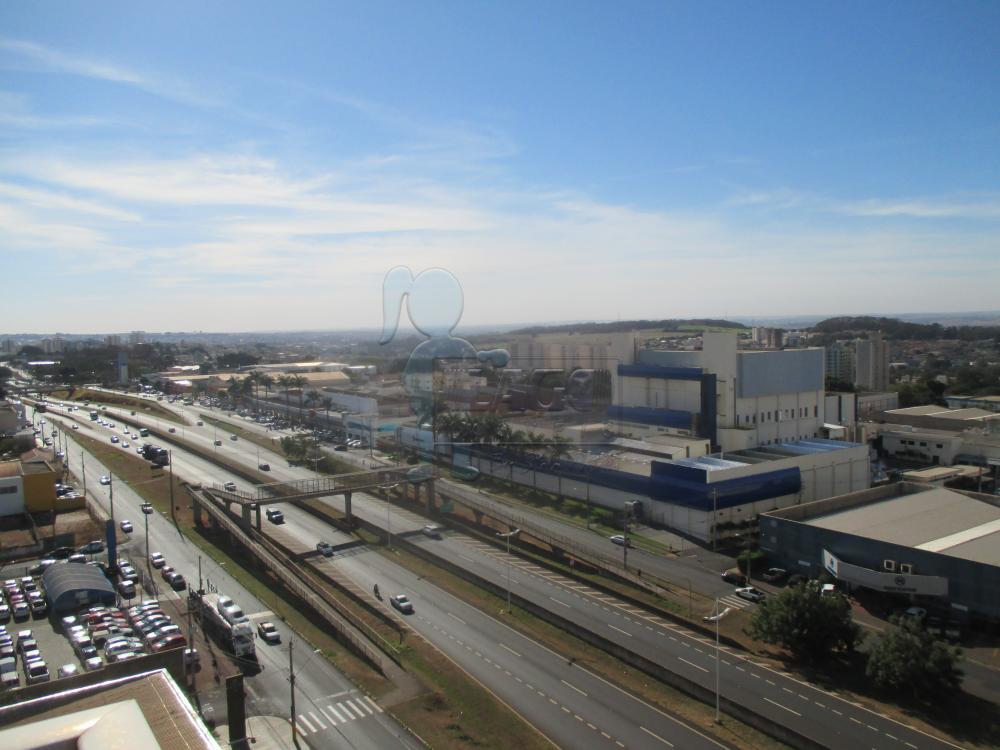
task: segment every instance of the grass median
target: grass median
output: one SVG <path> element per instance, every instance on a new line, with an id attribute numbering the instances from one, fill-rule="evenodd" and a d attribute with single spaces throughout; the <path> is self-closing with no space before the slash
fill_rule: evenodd
<path id="1" fill-rule="evenodd" d="M 111 392 L 99 391 L 84 388 L 75 390 L 54 391 L 49 394 L 51 398 L 111 406 L 133 410 L 140 413 L 176 423 L 181 425 L 184 421 L 174 412 L 164 407 L 155 401 L 125 394 L 120 394 Z"/>

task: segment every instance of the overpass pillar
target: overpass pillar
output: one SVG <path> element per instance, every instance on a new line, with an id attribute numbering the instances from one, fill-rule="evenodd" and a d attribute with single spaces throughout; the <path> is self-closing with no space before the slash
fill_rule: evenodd
<path id="1" fill-rule="evenodd" d="M 252 517 L 251 519 L 252 510 L 249 503 L 243 503 L 241 506 L 242 515 L 241 520 L 241 526 L 248 534 L 252 528 Z"/>
<path id="2" fill-rule="evenodd" d="M 202 523 L 202 507 L 200 502 L 197 498 L 193 498 L 192 505 L 193 518 L 195 526 L 200 527 Z"/>
<path id="3" fill-rule="evenodd" d="M 431 479 L 426 482 L 426 496 L 425 500 L 426 504 L 426 513 L 429 515 L 433 515 L 435 511 L 435 484 L 433 479 Z"/>
<path id="4" fill-rule="evenodd" d="M 344 493 L 345 503 L 345 516 L 349 528 L 353 527 L 352 510 L 352 493 L 348 491 Z"/>
<path id="5" fill-rule="evenodd" d="M 260 503 L 258 503 L 255 509 L 255 527 L 257 531 L 261 531 L 261 512 Z"/>

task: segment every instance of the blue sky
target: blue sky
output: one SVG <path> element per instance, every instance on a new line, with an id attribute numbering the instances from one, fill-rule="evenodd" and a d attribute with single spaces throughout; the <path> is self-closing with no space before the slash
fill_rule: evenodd
<path id="1" fill-rule="evenodd" d="M 0 4 L 0 253 L 7 283 L 1 330 L 16 331 L 224 330 L 379 327 L 381 278 L 394 265 L 450 268 L 464 283 L 466 324 L 650 317 L 985 310 L 1000 308 L 1000 5 L 993 3 L 431 3 L 42 2 Z"/>

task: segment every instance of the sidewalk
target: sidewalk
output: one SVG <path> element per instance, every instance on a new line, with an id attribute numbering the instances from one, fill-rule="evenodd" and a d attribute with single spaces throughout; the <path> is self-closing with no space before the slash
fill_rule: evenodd
<path id="1" fill-rule="evenodd" d="M 292 741 L 291 725 L 288 719 L 274 716 L 253 716 L 247 718 L 247 731 L 248 741 L 241 746 L 258 750 L 296 750 L 296 745 Z M 220 725 L 217 730 L 219 735 L 218 740 L 220 747 L 229 748 L 229 725 Z M 311 747 L 300 733 L 297 741 L 297 747 L 301 750 Z M 237 749 L 241 745 L 232 745 Z"/>

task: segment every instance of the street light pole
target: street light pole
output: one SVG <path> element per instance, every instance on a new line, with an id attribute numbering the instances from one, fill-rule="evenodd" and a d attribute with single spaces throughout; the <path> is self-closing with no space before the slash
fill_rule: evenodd
<path id="1" fill-rule="evenodd" d="M 715 654 L 716 660 L 716 671 L 715 690 L 716 694 L 715 709 L 715 722 L 720 724 L 720 700 L 719 683 L 720 661 L 719 638 L 719 603 L 716 597 L 715 606 L 716 646 Z"/>
<path id="2" fill-rule="evenodd" d="M 176 525 L 174 498 L 174 488 L 173 471 L 172 450 L 168 450 L 168 462 L 170 467 L 169 478 L 169 493 L 171 513 L 172 519 Z"/>
<path id="3" fill-rule="evenodd" d="M 507 613 L 511 615 L 511 564 L 510 545 L 512 537 L 520 533 L 520 527 L 505 533 L 501 533 L 497 532 L 497 536 L 501 537 L 506 539 L 507 545 Z"/>
<path id="4" fill-rule="evenodd" d="M 113 474 L 109 473 L 108 477 L 109 479 L 109 485 L 110 507 L 110 513 L 112 522 L 114 522 L 114 515 L 113 492 Z"/>

